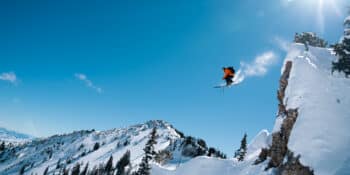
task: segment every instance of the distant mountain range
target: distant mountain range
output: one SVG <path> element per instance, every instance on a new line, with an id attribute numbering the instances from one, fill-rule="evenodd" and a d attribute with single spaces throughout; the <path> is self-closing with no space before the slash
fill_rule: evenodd
<path id="1" fill-rule="evenodd" d="M 157 132 L 155 151 L 163 153 L 164 157 L 158 158 L 158 162 L 174 169 L 179 165 L 195 157 L 200 156 L 207 155 L 209 149 L 204 140 L 186 136 L 167 122 L 160 120 L 152 120 L 143 124 L 139 124 L 123 128 L 104 131 L 97 131 L 93 130 L 79 131 L 68 134 L 56 135 L 46 138 L 37 138 L 19 145 L 11 147 L 0 153 L 0 174 L 18 174 L 22 169 L 27 174 L 42 174 L 47 168 L 49 174 L 60 174 L 65 169 L 71 169 L 77 164 L 84 166 L 89 163 L 89 170 L 106 163 L 111 156 L 115 159 L 113 165 L 128 151 L 132 154 L 130 159 L 132 167 L 131 171 L 136 171 L 144 154 L 143 150 L 148 139 L 151 131 L 155 128 Z M 28 141 L 31 137 L 23 134 L 19 134 L 15 132 L 9 132 L 4 128 L 4 134 L 0 136 L 0 140 L 9 140 L 14 141 L 23 140 Z M 218 157 L 225 155 L 213 148 L 211 150 L 211 157 Z"/>
<path id="2" fill-rule="evenodd" d="M 10 130 L 6 129 L 7 128 L 0 127 L 0 142 L 4 141 L 6 143 L 18 144 L 21 143 L 28 141 L 29 141 L 35 137 L 25 134 Z"/>

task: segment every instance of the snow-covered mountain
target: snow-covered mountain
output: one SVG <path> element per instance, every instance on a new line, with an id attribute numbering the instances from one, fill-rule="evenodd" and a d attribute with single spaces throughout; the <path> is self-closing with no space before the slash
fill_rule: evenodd
<path id="1" fill-rule="evenodd" d="M 170 170 L 160 166 L 155 165 L 153 169 L 154 175 L 244 175 L 348 175 L 350 172 L 350 129 L 349 125 L 350 121 L 350 79 L 345 78 L 344 74 L 331 74 L 332 61 L 337 59 L 330 49 L 313 47 L 309 46 L 308 52 L 303 44 L 292 44 L 285 59 L 277 95 L 279 103 L 278 108 L 278 114 L 276 119 L 274 128 L 271 134 L 266 131 L 260 132 L 253 140 L 248 147 L 246 159 L 240 163 L 236 160 L 224 160 L 212 158 L 202 157 L 195 158 L 183 164 L 175 170 Z"/>
<path id="2" fill-rule="evenodd" d="M 10 130 L 0 127 L 0 142 L 4 142 L 3 141 L 7 144 L 14 144 L 14 145 L 23 143 L 31 140 L 33 137 L 29 135 L 25 134 Z"/>
<path id="3" fill-rule="evenodd" d="M 174 169 L 177 165 L 187 161 L 192 158 L 197 156 L 206 154 L 208 150 L 206 144 L 203 140 L 185 136 L 174 128 L 169 124 L 163 121 L 155 120 L 141 124 L 119 129 L 114 129 L 106 131 L 80 131 L 62 135 L 55 135 L 48 138 L 37 139 L 6 150 L 0 153 L 0 174 L 18 174 L 22 168 L 25 174 L 42 174 L 48 168 L 48 174 L 58 174 L 62 173 L 62 168 L 70 169 L 78 163 L 83 166 L 89 164 L 90 169 L 106 163 L 111 156 L 114 158 L 113 165 L 129 150 L 131 153 L 131 163 L 134 171 L 137 168 L 144 154 L 143 148 L 148 140 L 151 130 L 156 127 L 157 135 L 157 143 L 155 146 L 155 151 L 168 151 L 171 156 L 162 159 L 160 162 L 170 169 Z"/>

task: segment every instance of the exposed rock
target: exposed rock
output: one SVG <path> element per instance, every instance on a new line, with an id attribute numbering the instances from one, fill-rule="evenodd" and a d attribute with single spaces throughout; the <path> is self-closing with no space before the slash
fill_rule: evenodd
<path id="1" fill-rule="evenodd" d="M 292 63 L 293 62 L 289 61 L 287 62 L 286 63 L 285 68 L 283 73 L 281 77 L 279 82 L 280 82 L 279 90 L 277 92 L 277 97 L 279 104 L 278 104 L 279 106 L 278 115 L 285 115 L 286 111 L 286 108 L 284 104 L 283 100 L 285 96 L 285 89 L 286 89 L 288 85 L 288 81 L 290 74 L 290 72 L 292 67 Z"/>
<path id="2" fill-rule="evenodd" d="M 258 158 L 255 162 L 254 164 L 256 165 L 263 162 L 268 158 L 266 157 L 270 157 L 270 150 L 266 148 L 262 148 Z"/>
<path id="3" fill-rule="evenodd" d="M 267 168 L 265 169 L 273 168 L 277 168 L 277 174 L 282 175 L 313 175 L 313 171 L 308 167 L 302 165 L 299 161 L 299 156 L 295 158 L 293 154 L 288 148 L 288 143 L 290 134 L 297 119 L 298 115 L 298 109 L 286 109 L 286 104 L 284 104 L 285 92 L 288 85 L 288 81 L 292 67 L 292 61 L 286 62 L 284 71 L 280 79 L 280 84 L 278 92 L 277 90 L 278 108 L 278 116 L 284 118 L 284 119 L 281 125 L 280 131 L 272 134 L 272 144 L 270 148 L 263 148 L 259 156 L 258 160 L 254 161 L 256 165 L 264 161 L 269 157 L 271 158 Z M 287 159 L 287 161 L 283 160 Z"/>
<path id="4" fill-rule="evenodd" d="M 203 140 L 199 139 L 199 140 L 189 136 L 187 137 L 186 137 L 184 142 L 182 144 L 182 150 L 181 154 L 184 156 L 189 157 L 194 157 L 201 156 L 206 154 L 208 149 L 206 146 L 206 144 Z"/>
<path id="5" fill-rule="evenodd" d="M 279 169 L 279 170 L 278 174 L 283 175 L 310 175 L 314 174 L 312 170 L 310 170 L 310 168 L 304 166 L 300 163 L 299 158 L 300 156 L 295 157 L 291 151 L 288 151 L 287 155 L 287 159 L 286 163 L 283 164 Z"/>
<path id="6" fill-rule="evenodd" d="M 172 159 L 173 159 L 173 153 L 171 151 L 167 150 L 162 150 L 158 152 L 155 157 L 155 161 L 160 164 L 162 165 L 166 163 L 168 161 Z"/>
<path id="7" fill-rule="evenodd" d="M 273 133 L 272 140 L 272 144 L 270 150 L 271 162 L 270 160 L 269 166 L 274 167 L 279 167 L 283 162 L 283 160 L 287 153 L 288 149 L 287 145 L 291 131 L 296 120 L 298 115 L 298 113 L 297 109 L 289 109 L 287 112 L 286 117 L 283 121 L 281 128 L 279 132 Z"/>

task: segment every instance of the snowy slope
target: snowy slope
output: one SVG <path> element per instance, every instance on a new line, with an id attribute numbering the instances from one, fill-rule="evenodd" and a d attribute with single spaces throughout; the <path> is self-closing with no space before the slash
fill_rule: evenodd
<path id="1" fill-rule="evenodd" d="M 301 163 L 314 169 L 314 173 L 318 175 L 345 174 L 350 172 L 349 164 L 350 160 L 350 154 L 349 150 L 350 146 L 350 109 L 350 98 L 349 94 L 350 90 L 350 79 L 344 78 L 344 75 L 335 74 L 331 76 L 331 62 L 337 58 L 327 49 L 310 47 L 310 52 L 304 52 L 304 46 L 296 44 L 292 46 L 286 59 L 293 61 L 293 66 L 286 91 L 285 104 L 287 104 L 287 108 L 298 108 L 299 115 L 291 134 L 288 146 L 295 154 L 301 155 L 300 159 Z"/>
<path id="2" fill-rule="evenodd" d="M 34 140 L 31 142 L 15 147 L 0 154 L 0 174 L 18 174 L 19 170 L 25 165 L 26 173 L 36 173 L 41 174 L 48 166 L 51 173 L 55 172 L 57 164 L 60 164 L 67 167 L 67 169 L 73 166 L 77 163 L 85 164 L 89 162 L 89 167 L 93 168 L 96 165 L 107 162 L 110 156 L 114 156 L 114 165 L 127 150 L 131 150 L 131 159 L 133 166 L 136 166 L 140 161 L 143 155 L 143 149 L 148 139 L 148 135 L 153 128 L 156 127 L 158 136 L 157 141 L 156 150 L 161 150 L 166 148 L 174 142 L 182 139 L 171 125 L 162 121 L 149 121 L 147 123 L 120 129 L 116 129 L 105 131 L 81 131 L 63 135 L 57 135 L 47 138 Z M 100 144 L 100 148 L 96 150 L 92 149 L 96 143 Z"/>
<path id="3" fill-rule="evenodd" d="M 270 133 L 266 130 L 262 130 L 256 135 L 248 146 L 247 149 L 247 154 L 246 159 L 251 160 L 256 160 L 256 159 L 260 153 L 262 148 L 267 148 L 271 145 L 272 139 Z"/>
<path id="4" fill-rule="evenodd" d="M 27 141 L 29 141 L 34 138 L 32 136 L 20 133 L 3 128 L 0 127 L 0 139 L 1 143 L 3 141 L 8 144 L 8 143 L 17 144 L 23 143 Z"/>
<path id="5" fill-rule="evenodd" d="M 48 166 L 49 174 L 59 174 L 63 168 L 70 169 L 78 163 L 83 167 L 88 163 L 90 170 L 97 166 L 106 163 L 111 156 L 113 156 L 113 166 L 128 150 L 132 153 L 130 158 L 132 166 L 132 171 L 137 170 L 139 164 L 144 154 L 143 150 L 147 141 L 149 140 L 149 135 L 152 129 L 156 127 L 157 133 L 155 151 L 167 150 L 173 154 L 171 158 L 165 160 L 165 166 L 169 168 L 175 168 L 177 164 L 183 163 L 198 155 L 191 155 L 191 153 L 195 153 L 199 150 L 203 150 L 205 155 L 207 148 L 202 147 L 198 144 L 200 139 L 196 139 L 192 137 L 186 137 L 166 122 L 159 120 L 153 120 L 145 123 L 120 129 L 114 129 L 106 131 L 79 131 L 68 134 L 60 135 L 56 135 L 46 138 L 36 139 L 26 143 L 8 149 L 0 153 L 0 174 L 17 174 L 24 166 L 25 174 L 42 174 Z M 98 149 L 94 148 L 96 144 L 100 144 Z M 190 144 L 186 146 L 185 142 Z"/>
<path id="6" fill-rule="evenodd" d="M 177 164 L 179 165 L 175 169 L 157 165 L 154 165 L 152 169 L 152 175 L 234 175 L 273 175 L 275 170 L 271 169 L 268 171 L 264 171 L 267 166 L 267 161 L 261 164 L 257 165 L 253 165 L 259 154 L 262 148 L 268 147 L 271 143 L 271 138 L 269 132 L 266 130 L 262 130 L 250 143 L 247 148 L 247 154 L 244 162 L 240 162 L 235 159 L 221 159 L 203 156 L 194 158 L 182 164 Z"/>
<path id="7" fill-rule="evenodd" d="M 198 157 L 193 159 L 179 167 L 175 170 L 167 170 L 158 166 L 153 166 L 151 175 L 272 175 L 274 174 L 272 170 L 264 171 L 266 164 L 253 165 L 253 161 L 238 162 L 234 160 L 227 160 L 205 157 Z"/>

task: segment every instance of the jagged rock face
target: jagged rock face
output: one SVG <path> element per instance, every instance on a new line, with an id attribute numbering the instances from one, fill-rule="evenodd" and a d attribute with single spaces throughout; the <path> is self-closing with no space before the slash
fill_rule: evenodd
<path id="1" fill-rule="evenodd" d="M 286 63 L 284 71 L 280 79 L 280 85 L 279 89 L 277 93 L 277 97 L 279 102 L 279 108 L 278 115 L 285 118 L 284 119 L 279 132 L 273 133 L 272 138 L 272 144 L 270 150 L 270 154 L 271 160 L 269 164 L 269 166 L 273 167 L 277 167 L 281 165 L 286 154 L 288 150 L 287 146 L 290 133 L 295 122 L 297 117 L 297 109 L 291 109 L 287 110 L 283 101 L 283 100 L 285 96 L 285 91 L 288 85 L 288 81 L 291 69 L 292 69 L 292 63 L 293 62 L 290 61 L 286 62 Z"/>
<path id="2" fill-rule="evenodd" d="M 280 79 L 280 86 L 277 92 L 277 97 L 279 104 L 278 116 L 283 118 L 280 130 L 272 134 L 272 144 L 270 149 L 262 149 L 256 164 L 266 160 L 268 156 L 271 158 L 269 164 L 267 168 L 277 168 L 277 174 L 284 175 L 312 175 L 313 173 L 309 168 L 302 165 L 299 161 L 299 157 L 294 157 L 292 152 L 288 150 L 288 145 L 289 137 L 292 131 L 294 123 L 296 122 L 298 115 L 298 109 L 286 109 L 286 104 L 284 104 L 285 92 L 288 85 L 288 81 L 289 77 L 292 67 L 292 61 L 286 62 L 284 71 Z M 283 162 L 286 157 L 287 161 Z"/>
<path id="3" fill-rule="evenodd" d="M 187 137 L 181 138 L 179 139 L 174 142 L 171 142 L 166 150 L 171 152 L 175 152 L 177 151 L 183 156 L 191 158 L 204 155 L 208 153 L 208 148 L 205 141 L 201 139 L 196 138 L 189 136 L 185 136 Z"/>
<path id="4" fill-rule="evenodd" d="M 196 139 L 192 137 L 186 137 L 183 143 L 182 144 L 182 155 L 188 157 L 195 157 L 199 156 L 204 155 L 207 153 L 208 149 L 205 142 L 204 141 L 200 139 Z"/>
<path id="5" fill-rule="evenodd" d="M 286 113 L 286 117 L 283 121 L 280 131 L 273 134 L 273 139 L 271 148 L 271 152 L 270 156 L 271 156 L 270 166 L 275 167 L 276 167 L 280 166 L 283 162 L 283 160 L 288 150 L 287 146 L 289 137 L 294 124 L 297 118 L 298 114 L 298 113 L 297 109 L 289 109 Z"/>
<path id="6" fill-rule="evenodd" d="M 291 151 L 288 151 L 287 154 L 287 159 L 286 163 L 282 164 L 279 170 L 278 174 L 283 175 L 309 175 L 313 174 L 313 171 L 309 171 L 311 170 L 309 168 L 302 165 L 299 161 L 299 156 L 295 157 Z"/>
<path id="7" fill-rule="evenodd" d="M 279 106 L 278 115 L 285 115 L 286 111 L 286 108 L 284 104 L 283 100 L 285 96 L 285 91 L 288 85 L 288 81 L 290 73 L 292 67 L 292 63 L 293 62 L 289 61 L 287 62 L 286 63 L 285 68 L 283 73 L 280 79 L 280 86 L 278 91 L 277 92 L 277 97 L 279 102 Z"/>

